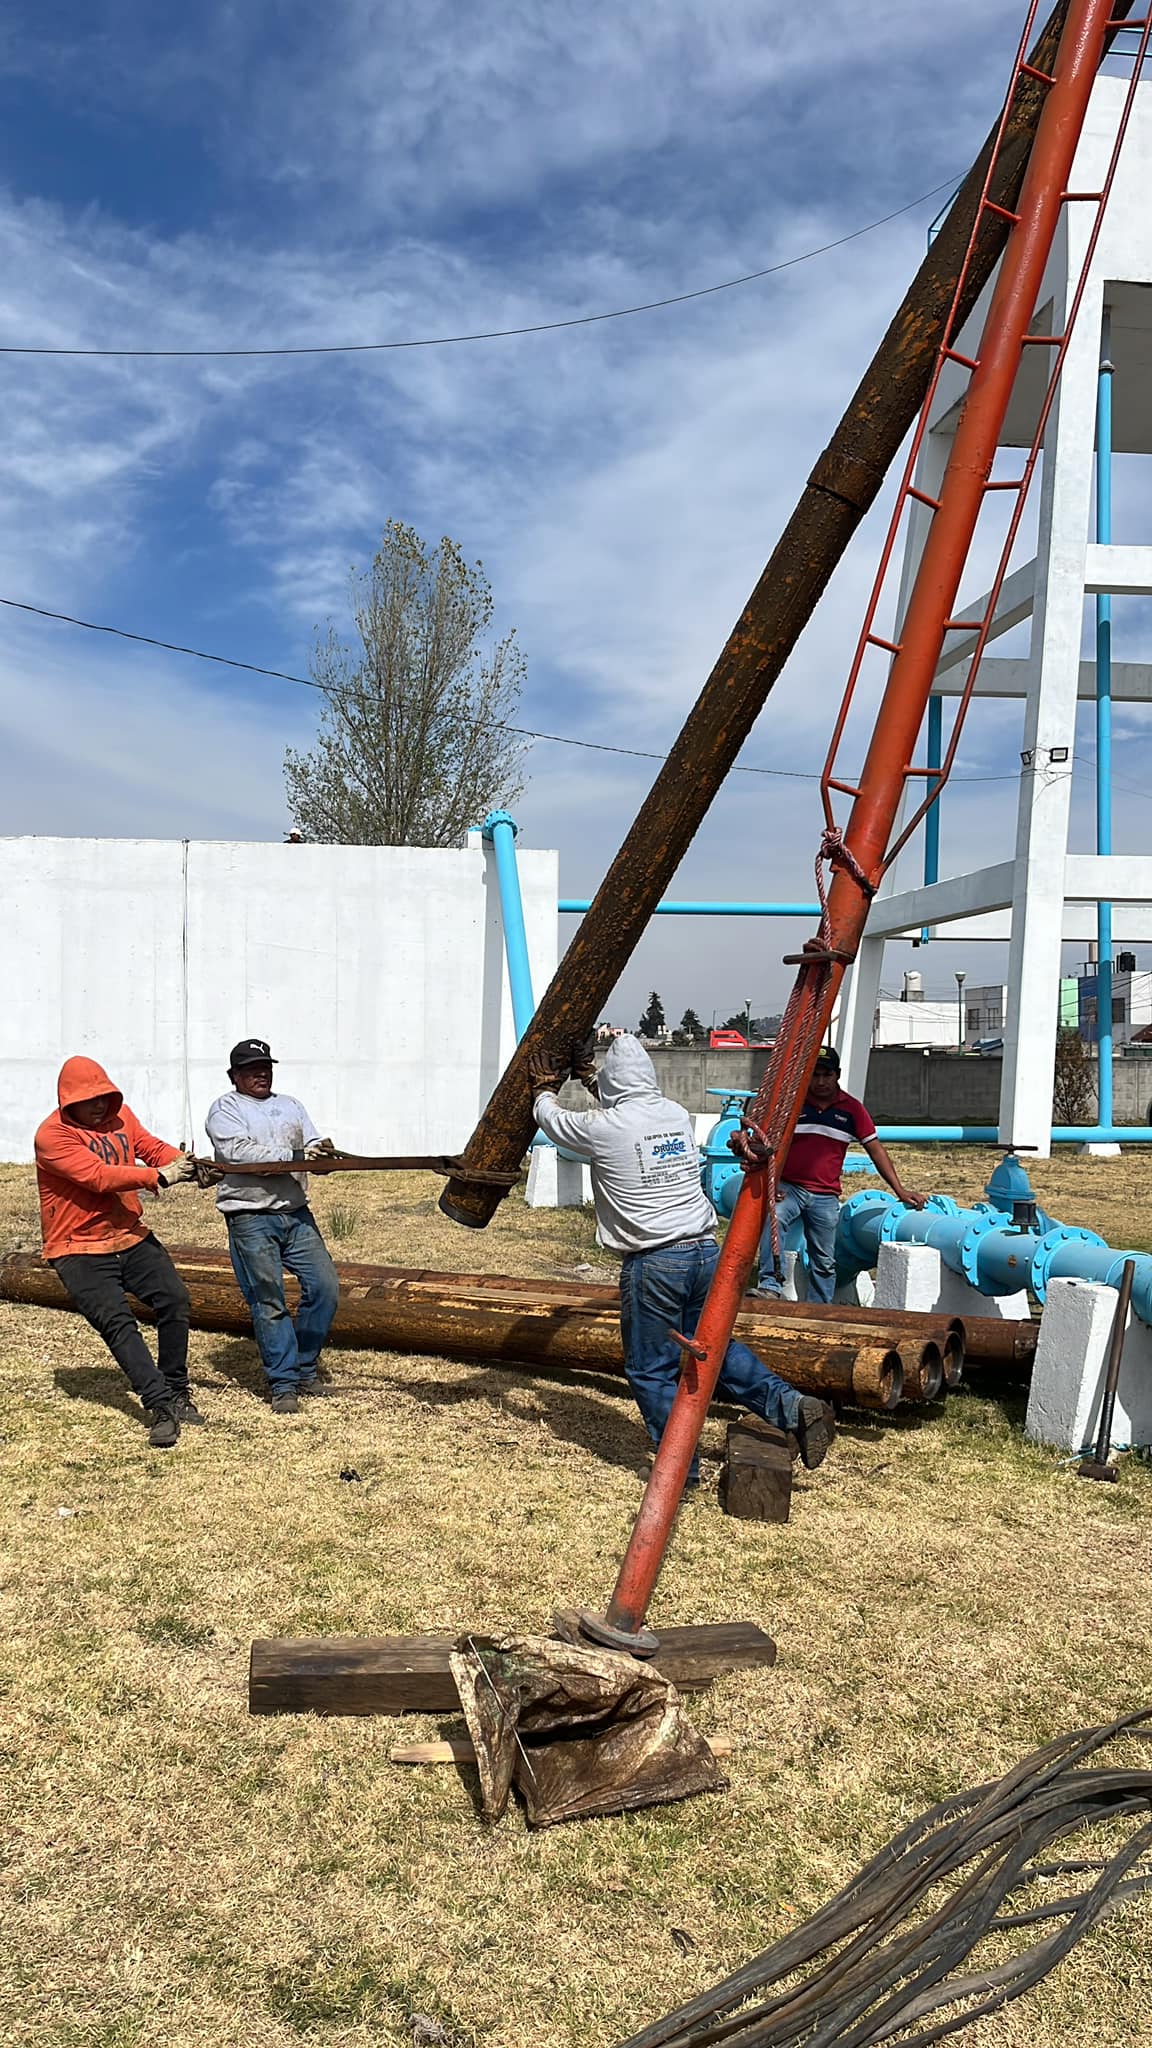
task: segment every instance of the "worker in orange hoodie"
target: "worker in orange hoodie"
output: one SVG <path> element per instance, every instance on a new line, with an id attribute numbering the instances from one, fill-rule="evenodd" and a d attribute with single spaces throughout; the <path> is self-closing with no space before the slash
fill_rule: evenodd
<path id="1" fill-rule="evenodd" d="M 165 1449 L 176 1444 L 182 1422 L 204 1422 L 190 1399 L 187 1360 L 190 1306 L 188 1293 L 169 1255 L 144 1222 L 138 1190 L 159 1190 L 196 1177 L 196 1165 L 178 1148 L 148 1133 L 97 1061 L 78 1056 L 65 1061 L 58 1078 L 58 1108 L 36 1130 L 35 1147 L 45 1263 L 51 1265 L 84 1316 L 104 1340 L 148 1414 L 151 1446 Z M 129 1292 L 156 1313 L 159 1363 L 154 1363 L 127 1298 Z"/>

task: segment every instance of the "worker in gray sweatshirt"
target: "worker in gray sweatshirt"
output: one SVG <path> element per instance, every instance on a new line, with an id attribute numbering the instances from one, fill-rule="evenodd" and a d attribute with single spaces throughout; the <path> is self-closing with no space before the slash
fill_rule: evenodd
<path id="1" fill-rule="evenodd" d="M 339 1285 L 334 1265 L 308 1203 L 307 1174 L 229 1175 L 225 1171 L 218 1184 L 217 1205 L 227 1226 L 232 1266 L 252 1316 L 253 1333 L 267 1376 L 271 1408 L 276 1415 L 297 1413 L 300 1397 L 326 1393 L 318 1374 L 319 1357 L 338 1305 Z M 332 1140 L 321 1138 L 301 1101 L 274 1089 L 274 1062 L 267 1040 L 246 1038 L 232 1049 L 228 1070 L 233 1089 L 213 1102 L 205 1124 L 218 1164 L 302 1161 L 333 1151 Z M 284 1280 L 285 1268 L 300 1282 L 300 1302 L 294 1322 L 288 1308 Z"/>
<path id="2" fill-rule="evenodd" d="M 556 1092 L 566 1075 L 538 1062 L 532 1069 L 535 1121 L 546 1136 L 590 1165 L 599 1242 L 622 1256 L 620 1291 L 625 1370 L 652 1443 L 658 1446 L 671 1409 L 682 1363 L 681 1349 L 668 1332 L 694 1335 L 719 1255 L 715 1211 L 701 1188 L 699 1159 L 691 1120 L 684 1108 L 661 1094 L 652 1061 L 637 1038 L 624 1033 L 612 1041 L 598 1076 L 589 1057 L 577 1062 L 574 1074 L 599 1095 L 600 1109 L 574 1112 L 561 1107 Z M 796 1437 L 805 1466 L 821 1464 L 833 1436 L 832 1410 L 816 1397 L 804 1396 L 768 1369 L 745 1344 L 730 1343 L 716 1390 L 717 1398 L 753 1411 Z M 699 1484 L 698 1461 L 694 1459 L 688 1484 Z"/>

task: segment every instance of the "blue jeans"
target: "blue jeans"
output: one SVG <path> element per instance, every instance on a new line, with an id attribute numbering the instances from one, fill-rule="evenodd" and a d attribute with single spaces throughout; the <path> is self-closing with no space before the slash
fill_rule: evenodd
<path id="1" fill-rule="evenodd" d="M 620 1279 L 621 1323 L 626 1373 L 652 1443 L 659 1445 L 673 1402 L 682 1364 L 681 1348 L 669 1335 L 670 1329 L 688 1337 L 694 1335 L 719 1256 L 716 1240 L 701 1239 L 624 1257 Z M 735 1340 L 729 1345 L 716 1389 L 716 1397 L 757 1413 L 782 1430 L 795 1428 L 802 1395 L 770 1371 L 749 1348 Z M 694 1455 L 689 1481 L 699 1480 L 698 1460 Z"/>
<path id="2" fill-rule="evenodd" d="M 821 1193 L 784 1181 L 778 1189 L 777 1210 L 778 1235 L 782 1245 L 787 1231 L 798 1219 L 801 1223 L 808 1253 L 808 1297 L 817 1303 L 832 1302 L 836 1283 L 835 1245 L 840 1209 L 839 1198 L 834 1194 Z M 782 1285 L 774 1277 L 770 1227 L 766 1227 L 761 1240 L 759 1292 L 777 1297 L 782 1294 Z"/>
<path id="3" fill-rule="evenodd" d="M 319 1356 L 337 1309 L 339 1292 L 337 1273 L 309 1207 L 304 1206 L 294 1211 L 250 1211 L 226 1215 L 232 1266 L 252 1317 L 253 1332 L 272 1391 L 292 1388 L 315 1378 Z M 301 1298 L 294 1327 L 286 1302 L 283 1272 L 286 1267 L 300 1282 Z"/>

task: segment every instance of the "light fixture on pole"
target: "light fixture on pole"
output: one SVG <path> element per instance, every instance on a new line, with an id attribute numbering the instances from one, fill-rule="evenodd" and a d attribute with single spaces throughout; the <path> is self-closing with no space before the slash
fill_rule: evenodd
<path id="1" fill-rule="evenodd" d="M 955 970 L 955 976 L 957 987 L 958 1029 L 958 1047 L 961 1053 L 964 1051 L 965 1038 L 964 986 L 967 973 L 963 970 Z"/>

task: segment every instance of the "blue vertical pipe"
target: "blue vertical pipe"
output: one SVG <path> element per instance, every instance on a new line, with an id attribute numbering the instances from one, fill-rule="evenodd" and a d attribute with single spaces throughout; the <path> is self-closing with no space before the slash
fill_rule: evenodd
<path id="1" fill-rule="evenodd" d="M 1112 853 L 1112 600 L 1109 592 L 1096 595 L 1096 834 L 1098 855 Z M 1111 902 L 1099 901 L 1097 909 L 1097 991 L 1098 1123 L 1109 1127 L 1114 1121 L 1113 1052 L 1113 947 Z M 1112 542 L 1112 365 L 1110 342 L 1110 310 L 1103 308 L 1097 410 L 1096 541 L 1104 545 Z"/>
<path id="2" fill-rule="evenodd" d="M 484 821 L 481 829 L 484 840 L 493 846 L 497 870 L 514 1025 L 518 1044 L 522 1040 L 532 1020 L 535 1008 L 522 899 L 515 852 L 516 824 L 510 813 L 504 810 L 493 810 Z"/>
<path id="3" fill-rule="evenodd" d="M 940 798 L 938 795 L 925 816 L 924 863 L 924 882 L 927 887 L 939 880 L 940 825 Z M 929 697 L 927 737 L 927 765 L 938 770 L 942 762 L 943 722 L 943 698 L 937 694 Z M 930 941 L 930 929 L 926 925 L 921 932 L 922 944 Z"/>

